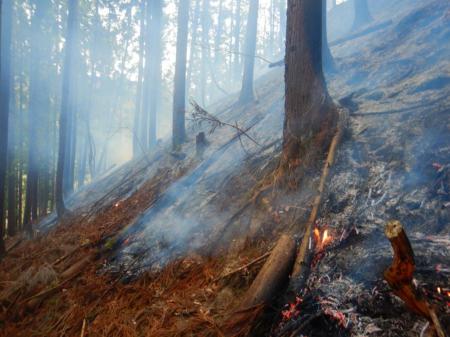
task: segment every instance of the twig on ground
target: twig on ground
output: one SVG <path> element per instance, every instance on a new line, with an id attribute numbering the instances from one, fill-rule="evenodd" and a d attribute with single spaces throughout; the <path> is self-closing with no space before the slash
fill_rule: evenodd
<path id="1" fill-rule="evenodd" d="M 271 254 L 271 251 L 268 252 L 246 264 L 227 273 L 223 275 L 221 275 L 214 279 L 213 282 L 216 282 L 222 279 L 226 278 L 239 272 L 246 269 L 251 266 L 263 260 Z"/>

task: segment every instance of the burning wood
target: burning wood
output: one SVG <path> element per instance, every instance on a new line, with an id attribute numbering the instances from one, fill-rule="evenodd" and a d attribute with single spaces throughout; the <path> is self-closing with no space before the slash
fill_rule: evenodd
<path id="1" fill-rule="evenodd" d="M 393 290 L 394 294 L 401 298 L 409 309 L 427 319 L 433 326 L 438 337 L 445 337 L 445 334 L 434 309 L 424 298 L 419 292 L 413 282 L 413 274 L 415 270 L 415 265 L 414 254 L 409 240 L 400 222 L 394 220 L 387 223 L 385 230 L 385 234 L 390 241 L 394 251 L 394 259 L 391 266 L 384 272 L 384 277 Z"/>

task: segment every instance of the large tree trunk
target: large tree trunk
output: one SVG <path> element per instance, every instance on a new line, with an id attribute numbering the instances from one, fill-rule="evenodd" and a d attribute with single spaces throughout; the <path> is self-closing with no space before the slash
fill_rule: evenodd
<path id="1" fill-rule="evenodd" d="M 2 44 L 1 49 L 0 64 L 1 62 L 0 71 L 1 86 L 0 89 L 0 114 L 4 112 L 9 116 L 11 109 L 10 105 L 12 82 L 11 70 L 12 48 L 11 38 L 12 30 L 12 18 L 13 10 L 11 1 L 5 1 L 1 13 L 2 17 L 1 24 L 1 36 L 0 43 Z M 1 159 L 0 162 L 4 160 L 8 161 L 8 234 L 12 236 L 16 232 L 15 184 L 14 149 L 14 136 L 12 132 L 14 130 L 11 119 L 6 120 L 8 130 L 6 131 L 7 143 L 7 159 Z M 0 227 L 4 222 L 4 203 L 0 201 L 0 207 L 3 211 L 3 216 L 0 216 Z M 4 193 L 5 183 L 0 184 L 1 200 L 6 194 Z M 4 163 L 1 163 L 0 174 L 2 175 L 0 179 L 6 179 L 5 174 L 2 170 Z M 0 145 L 0 156 L 3 158 L 3 145 Z M 4 122 L 0 117 L 0 124 Z M 0 126 L 0 132 L 3 132 Z M 2 144 L 3 138 L 0 142 Z M 1 247 L 0 252 L 1 255 Z"/>
<path id="2" fill-rule="evenodd" d="M 250 102 L 254 100 L 254 90 L 253 86 L 254 74 L 254 70 L 256 47 L 257 30 L 258 14 L 259 4 L 259 0 L 250 0 L 250 5 L 248 18 L 246 35 L 245 42 L 245 46 L 244 69 L 243 74 L 242 87 L 240 95 L 239 102 L 244 104 Z"/>
<path id="3" fill-rule="evenodd" d="M 25 206 L 24 219 L 24 228 L 27 233 L 31 235 L 32 227 L 32 222 L 36 220 L 38 216 L 38 186 L 40 162 L 42 151 L 41 143 L 43 139 L 42 121 L 44 116 L 49 111 L 44 111 L 45 107 L 48 106 L 48 89 L 43 81 L 44 71 L 44 52 L 43 21 L 51 3 L 48 0 L 36 2 L 36 9 L 32 19 L 31 30 L 32 34 L 31 41 L 31 52 L 33 56 L 31 62 L 31 68 L 29 85 L 30 89 L 30 96 L 28 108 L 29 118 L 29 122 L 28 133 L 29 137 L 28 152 L 28 165 Z"/>
<path id="4" fill-rule="evenodd" d="M 185 140 L 185 107 L 186 77 L 186 69 L 187 47 L 188 34 L 189 12 L 189 0 L 184 0 L 179 2 L 178 17 L 177 42 L 175 75 L 174 86 L 173 111 L 173 128 L 172 141 L 174 150 L 177 150 Z"/>
<path id="5" fill-rule="evenodd" d="M 312 0 L 288 0 L 285 79 L 286 90 L 285 99 L 285 117 L 283 135 L 283 150 L 279 169 L 280 177 L 292 188 L 296 188 L 303 174 L 303 170 L 320 156 L 327 148 L 336 124 L 336 110 L 332 108 L 323 74 L 322 63 L 322 1 Z M 309 155 L 305 156 L 308 149 Z"/>
<path id="6" fill-rule="evenodd" d="M 72 103 L 71 96 L 71 88 L 73 59 L 72 59 L 74 51 L 74 36 L 76 29 L 78 5 L 78 0 L 69 0 L 69 10 L 66 41 L 63 76 L 62 93 L 60 118 L 59 129 L 59 142 L 58 157 L 55 192 L 56 206 L 58 217 L 62 217 L 66 213 L 66 209 L 64 201 L 64 166 L 65 162 L 68 126 L 68 115 L 71 109 L 70 104 Z"/>
<path id="7" fill-rule="evenodd" d="M 367 0 L 354 0 L 354 7 L 355 13 L 353 26 L 352 30 L 358 29 L 372 21 L 372 17 L 370 13 Z"/>
<path id="8" fill-rule="evenodd" d="M 9 96 L 9 89 L 8 82 L 5 81 L 5 72 L 7 76 L 10 69 L 6 69 L 5 60 L 5 56 L 9 60 L 10 47 L 5 45 L 9 38 L 3 36 L 8 34 L 9 27 L 6 27 L 4 20 L 4 14 L 6 9 L 1 0 L 0 1 L 0 76 L 1 80 L 0 87 L 0 258 L 4 255 L 5 251 L 4 242 L 5 216 L 4 217 L 5 197 L 5 186 L 7 163 L 8 135 L 9 111 L 9 104 L 7 96 Z M 9 16 L 7 12 L 6 16 Z"/>

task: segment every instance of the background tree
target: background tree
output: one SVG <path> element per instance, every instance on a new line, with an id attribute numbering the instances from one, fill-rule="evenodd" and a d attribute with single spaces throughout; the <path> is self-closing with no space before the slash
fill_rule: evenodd
<path id="1" fill-rule="evenodd" d="M 4 39 L 3 32 L 4 34 L 5 27 L 3 27 L 4 21 L 3 17 L 5 8 L 1 0 L 0 1 L 0 75 L 1 80 L 0 89 L 0 162 L 0 258 L 4 255 L 5 251 L 4 240 L 5 218 L 4 214 L 5 202 L 5 183 L 6 177 L 7 159 L 9 111 L 9 103 L 8 106 L 5 99 L 8 94 L 5 92 L 9 91 L 8 83 L 4 81 L 4 74 L 5 70 L 4 63 L 5 47 L 3 43 Z"/>
<path id="2" fill-rule="evenodd" d="M 258 16 L 259 4 L 259 0 L 250 0 L 250 5 L 248 18 L 246 35 L 245 42 L 244 70 L 243 73 L 242 86 L 239 99 L 239 102 L 244 104 L 250 102 L 254 100 L 254 90 L 253 86 L 254 76 L 254 72 L 256 49 L 257 28 Z"/>
<path id="3" fill-rule="evenodd" d="M 369 10 L 368 1 L 366 0 L 354 0 L 354 15 L 353 30 L 360 28 L 360 27 L 365 25 L 372 21 L 372 17 Z"/>
<path id="4" fill-rule="evenodd" d="M 176 59 L 174 85 L 173 110 L 172 140 L 174 149 L 178 149 L 180 145 L 184 142 L 186 136 L 185 125 L 185 110 L 186 100 L 185 96 L 186 90 L 186 68 L 187 50 L 188 34 L 189 12 L 189 0 L 183 0 L 179 2 L 178 11 L 177 37 L 176 54 Z"/>
<path id="5" fill-rule="evenodd" d="M 323 67 L 326 71 L 331 72 L 335 71 L 335 65 L 333 57 L 330 50 L 328 41 L 327 18 L 327 0 L 323 0 L 322 9 L 322 20 L 323 24 L 322 29 L 322 51 L 323 63 Z"/>
<path id="6" fill-rule="evenodd" d="M 74 37 L 76 29 L 78 6 L 78 0 L 69 0 L 67 33 L 65 50 L 64 69 L 62 88 L 61 110 L 60 115 L 59 138 L 59 143 L 58 158 L 56 178 L 56 189 L 55 193 L 57 214 L 60 217 L 66 213 L 66 209 L 64 199 L 64 174 L 66 158 L 66 146 L 68 138 L 68 119 L 70 111 L 71 97 L 72 72 L 74 48 Z"/>
<path id="7" fill-rule="evenodd" d="M 285 117 L 283 133 L 283 149 L 278 173 L 282 184 L 287 183 L 289 187 L 295 188 L 304 174 L 304 169 L 317 159 L 310 152 L 322 154 L 328 145 L 334 130 L 337 117 L 336 111 L 329 97 L 323 73 L 322 60 L 322 20 L 323 16 L 322 9 L 323 1 L 311 0 L 288 0 L 288 6 L 286 48 L 285 83 Z"/>

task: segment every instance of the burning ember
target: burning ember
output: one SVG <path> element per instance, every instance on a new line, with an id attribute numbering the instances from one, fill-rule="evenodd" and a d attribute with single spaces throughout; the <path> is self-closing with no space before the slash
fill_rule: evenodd
<path id="1" fill-rule="evenodd" d="M 300 306 L 303 301 L 299 296 L 296 296 L 296 299 L 294 303 L 290 303 L 286 305 L 287 309 L 282 311 L 281 313 L 282 315 L 282 320 L 285 321 L 298 317 L 300 314 L 299 306 Z"/>
<path id="2" fill-rule="evenodd" d="M 317 226 L 314 230 L 314 237 L 318 252 L 319 251 L 321 251 L 333 241 L 333 237 L 329 234 L 329 230 L 328 229 L 324 229 L 323 231 L 318 227 Z"/>

